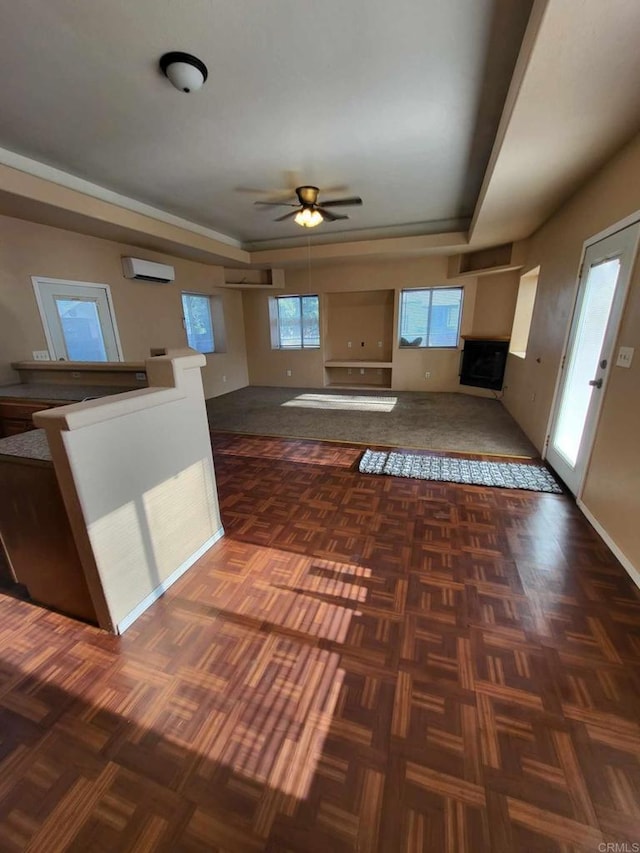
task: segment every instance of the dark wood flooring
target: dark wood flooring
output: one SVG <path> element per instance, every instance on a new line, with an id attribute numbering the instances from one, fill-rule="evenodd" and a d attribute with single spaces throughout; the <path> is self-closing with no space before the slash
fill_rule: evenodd
<path id="1" fill-rule="evenodd" d="M 321 853 L 423 851 L 455 853 L 605 850 L 604 843 L 640 843 L 640 596 L 626 574 L 568 497 L 361 475 L 354 469 L 362 447 L 218 434 L 213 443 L 226 536 L 120 638 L 0 594 L 0 851 L 255 851 Z"/>

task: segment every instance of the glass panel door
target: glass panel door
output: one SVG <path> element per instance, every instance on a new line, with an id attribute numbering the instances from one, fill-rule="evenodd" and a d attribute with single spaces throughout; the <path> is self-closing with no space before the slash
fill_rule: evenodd
<path id="1" fill-rule="evenodd" d="M 553 438 L 553 445 L 565 458 L 570 465 L 575 466 L 583 436 L 591 400 L 596 386 L 591 384 L 592 377 L 596 376 L 620 266 L 619 257 L 593 266 L 588 270 L 581 309 L 576 330 L 575 339 L 565 367 L 566 375 L 564 390 L 559 406 L 556 426 Z"/>
<path id="2" fill-rule="evenodd" d="M 55 297 L 55 302 L 69 360 L 86 361 L 107 361 L 107 355 L 98 313 L 98 308 L 95 300 L 62 298 Z"/>
<path id="3" fill-rule="evenodd" d="M 57 360 L 101 362 L 122 360 L 108 286 L 78 283 L 49 279 L 33 278 L 34 286 L 51 358 Z"/>
<path id="4" fill-rule="evenodd" d="M 605 383 L 607 379 L 631 269 L 637 245 L 640 226 L 636 224 L 588 247 L 585 256 L 568 345 L 563 361 L 559 390 L 554 409 L 547 453 L 547 459 L 573 493 L 578 494 L 583 480 L 595 434 Z"/>

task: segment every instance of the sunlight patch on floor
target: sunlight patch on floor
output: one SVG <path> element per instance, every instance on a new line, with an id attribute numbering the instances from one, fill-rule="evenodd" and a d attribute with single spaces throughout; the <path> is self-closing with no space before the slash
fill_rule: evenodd
<path id="1" fill-rule="evenodd" d="M 339 410 L 346 411 L 392 412 L 397 403 L 397 397 L 389 396 L 382 397 L 365 395 L 337 394 L 330 395 L 306 393 L 280 404 L 284 407 L 297 407 L 301 408 Z"/>

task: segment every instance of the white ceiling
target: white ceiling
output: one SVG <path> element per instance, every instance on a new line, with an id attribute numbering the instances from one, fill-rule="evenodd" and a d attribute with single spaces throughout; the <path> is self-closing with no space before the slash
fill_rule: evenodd
<path id="1" fill-rule="evenodd" d="M 350 209 L 348 222 L 324 223 L 312 232 L 312 242 L 334 260 L 347 255 L 435 251 L 455 252 L 527 237 L 587 178 L 640 129 L 640 0 L 255 0 L 19 0 L 1 0 L 0 65 L 5 85 L 0 88 L 0 212 L 180 254 L 182 245 L 162 237 L 158 221 L 178 225 L 189 238 L 182 251 L 215 264 L 225 259 L 254 264 L 296 262 L 309 234 L 293 223 L 272 221 L 285 209 L 255 206 L 256 201 L 286 197 L 299 184 L 316 184 L 328 196 L 361 195 L 364 206 Z M 171 49 L 195 53 L 209 66 L 209 80 L 201 91 L 188 96 L 175 90 L 158 70 L 158 57 Z M 42 184 L 17 191 L 15 169 L 76 192 L 68 203 L 44 202 Z M 81 213 L 78 199 L 90 196 L 110 203 L 112 213 Z M 139 213 L 151 225 L 139 228 L 121 209 Z"/>

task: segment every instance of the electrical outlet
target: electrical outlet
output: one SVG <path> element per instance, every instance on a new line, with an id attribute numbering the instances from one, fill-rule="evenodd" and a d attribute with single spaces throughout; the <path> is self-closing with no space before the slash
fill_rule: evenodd
<path id="1" fill-rule="evenodd" d="M 347 342 L 347 347 L 350 348 L 352 348 L 352 342 L 350 341 Z"/>
<path id="2" fill-rule="evenodd" d="M 424 375 L 425 380 L 426 379 L 430 379 L 431 375 L 431 373 L 430 371 L 426 371 Z"/>
<path id="3" fill-rule="evenodd" d="M 364 368 L 360 368 L 360 374 L 363 375 L 365 374 L 365 370 Z"/>
<path id="4" fill-rule="evenodd" d="M 287 377 L 291 377 L 292 376 L 292 372 L 291 369 L 287 369 L 286 371 L 286 375 Z"/>
<path id="5" fill-rule="evenodd" d="M 222 382 L 225 383 L 226 383 L 227 379 L 226 375 L 223 375 L 222 378 Z"/>
<path id="6" fill-rule="evenodd" d="M 33 351 L 32 354 L 34 360 L 39 361 L 46 361 L 50 360 L 50 356 L 48 350 L 44 350 L 42 351 Z"/>
<path id="7" fill-rule="evenodd" d="M 378 348 L 382 348 L 383 344 L 383 342 L 382 341 L 378 341 L 377 344 Z"/>
<path id="8" fill-rule="evenodd" d="M 145 372 L 136 372 L 135 375 L 135 379 L 139 381 L 145 381 L 147 377 Z"/>
<path id="9" fill-rule="evenodd" d="M 634 348 L 630 347 L 620 347 L 618 353 L 616 362 L 616 366 L 627 368 L 630 368 L 633 358 L 634 352 Z"/>

